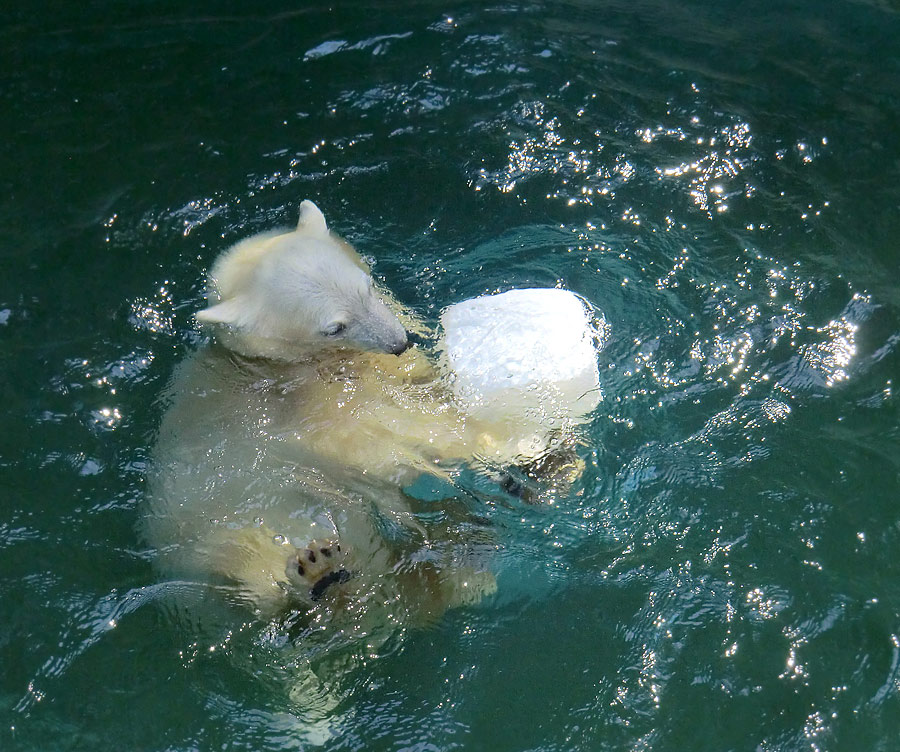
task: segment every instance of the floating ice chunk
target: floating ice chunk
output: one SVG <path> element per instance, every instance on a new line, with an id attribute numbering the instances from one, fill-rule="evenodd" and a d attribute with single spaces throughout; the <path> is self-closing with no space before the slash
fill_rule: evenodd
<path id="1" fill-rule="evenodd" d="M 520 419 L 544 424 L 578 420 L 595 408 L 601 399 L 597 358 L 600 333 L 585 302 L 572 292 L 553 288 L 518 289 L 472 299 L 447 307 L 441 315 L 442 335 L 442 359 L 449 372 L 453 391 L 463 408 L 472 415 L 489 419 L 513 420 Z"/>

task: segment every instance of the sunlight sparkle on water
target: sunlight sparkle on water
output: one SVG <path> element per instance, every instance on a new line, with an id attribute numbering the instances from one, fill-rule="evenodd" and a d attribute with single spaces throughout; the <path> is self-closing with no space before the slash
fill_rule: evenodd
<path id="1" fill-rule="evenodd" d="M 767 596 L 762 588 L 757 587 L 748 592 L 746 596 L 746 603 L 756 614 L 759 619 L 766 620 L 773 618 L 785 605 L 775 598 Z"/>
<path id="2" fill-rule="evenodd" d="M 174 334 L 174 299 L 167 280 L 159 289 L 155 299 L 139 298 L 132 302 L 129 321 L 136 329 L 148 331 L 157 334 L 164 334 L 169 335 Z"/>
<path id="3" fill-rule="evenodd" d="M 858 325 L 843 317 L 831 321 L 826 325 L 817 329 L 818 333 L 826 335 L 825 341 L 812 345 L 802 346 L 801 352 L 805 360 L 817 371 L 824 375 L 826 385 L 830 387 L 849 378 L 847 369 L 857 351 L 856 342 L 856 334 L 858 330 Z"/>
<path id="4" fill-rule="evenodd" d="M 750 189 L 744 186 L 729 191 L 726 183 L 720 181 L 737 178 L 739 174 L 749 163 L 749 157 L 744 155 L 748 153 L 752 138 L 748 124 L 741 122 L 734 125 L 720 128 L 716 136 L 709 138 L 710 151 L 695 159 L 672 166 L 654 168 L 661 179 L 689 177 L 688 193 L 697 207 L 711 215 L 713 211 L 720 213 L 727 211 L 728 207 L 727 200 L 732 193 L 740 194 Z M 703 146 L 705 140 L 699 137 L 696 141 L 696 146 Z M 722 143 L 722 148 L 714 148 L 720 139 Z"/>
<path id="5" fill-rule="evenodd" d="M 96 426 L 113 431 L 118 426 L 122 419 L 122 415 L 117 407 L 105 407 L 91 412 L 92 418 Z"/>

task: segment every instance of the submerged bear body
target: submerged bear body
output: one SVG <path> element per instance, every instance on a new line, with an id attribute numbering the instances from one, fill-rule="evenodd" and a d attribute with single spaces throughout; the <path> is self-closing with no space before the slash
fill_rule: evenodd
<path id="1" fill-rule="evenodd" d="M 473 602 L 495 589 L 494 577 L 485 566 L 485 544 L 460 531 L 447 515 L 424 524 L 403 490 L 424 473 L 446 476 L 455 467 L 478 460 L 510 462 L 518 452 L 515 425 L 488 425 L 461 412 L 429 358 L 409 343 L 402 319 L 411 321 L 390 297 L 376 288 L 366 267 L 348 244 L 328 231 L 320 211 L 304 201 L 297 231 L 256 235 L 226 251 L 211 269 L 208 306 L 196 318 L 213 327 L 218 342 L 193 354 L 175 372 L 157 444 L 145 532 L 165 575 L 218 586 L 267 616 L 327 599 L 367 601 L 376 589 L 407 584 L 417 607 L 432 615 L 459 603 Z"/>

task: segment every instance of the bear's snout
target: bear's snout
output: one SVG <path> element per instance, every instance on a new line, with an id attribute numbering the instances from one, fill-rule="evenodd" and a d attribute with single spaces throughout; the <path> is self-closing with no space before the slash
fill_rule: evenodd
<path id="1" fill-rule="evenodd" d="M 392 354 L 400 356 L 404 352 L 411 347 L 411 340 L 407 337 L 404 341 L 393 346 L 389 351 Z"/>

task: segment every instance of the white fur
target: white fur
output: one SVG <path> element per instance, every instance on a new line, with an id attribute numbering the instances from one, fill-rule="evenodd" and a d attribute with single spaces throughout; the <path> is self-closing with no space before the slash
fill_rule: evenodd
<path id="1" fill-rule="evenodd" d="M 208 300 L 210 307 L 197 313 L 198 321 L 229 327 L 219 335 L 230 348 L 247 355 L 292 360 L 330 344 L 345 344 L 377 351 L 398 353 L 407 347 L 407 337 L 403 325 L 379 298 L 365 264 L 346 242 L 328 231 L 324 217 L 316 205 L 307 200 L 302 203 L 298 225 L 294 231 L 261 233 L 236 244 L 216 261 L 210 273 Z"/>
<path id="2" fill-rule="evenodd" d="M 298 555 L 340 544 L 342 565 L 355 576 L 335 591 L 356 593 L 354 603 L 398 603 L 385 589 L 412 588 L 417 597 L 400 599 L 419 615 L 478 599 L 494 588 L 493 576 L 483 569 L 482 546 L 460 538 L 449 523 L 425 529 L 401 490 L 423 473 L 444 473 L 477 457 L 506 461 L 517 454 L 515 426 L 487 426 L 461 413 L 428 359 L 415 347 L 393 356 L 408 345 L 404 325 L 415 325 L 386 294 L 380 299 L 363 262 L 347 243 L 328 231 L 319 208 L 305 200 L 296 231 L 257 234 L 226 251 L 211 267 L 207 307 L 196 318 L 212 326 L 222 347 L 207 347 L 183 363 L 174 376 L 156 448 L 146 534 L 168 576 L 224 585 L 268 616 L 293 603 L 309 602 L 310 584 L 297 574 Z M 406 542 L 400 550 L 385 539 L 385 529 Z M 337 334 L 329 334 L 337 322 L 345 327 Z M 250 358 L 235 360 L 229 349 Z M 320 571 L 320 560 L 305 573 Z M 403 621 L 397 611 L 389 619 Z"/>

